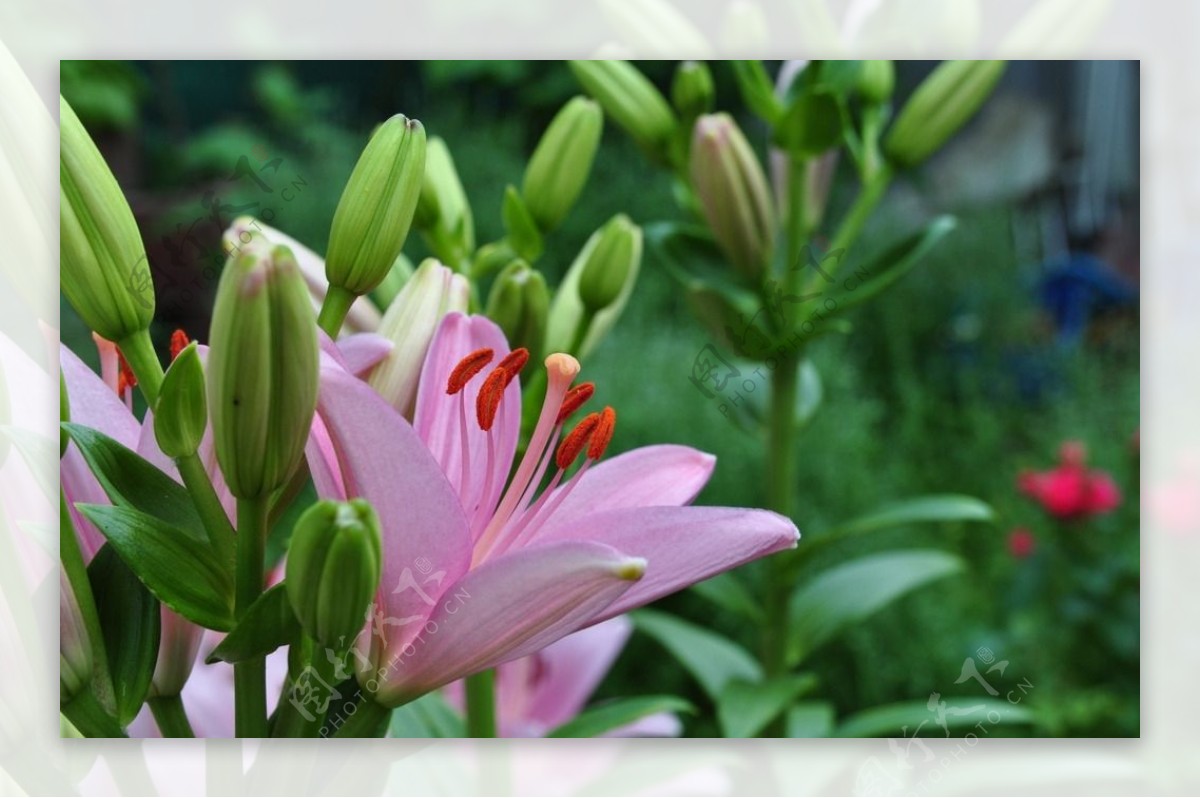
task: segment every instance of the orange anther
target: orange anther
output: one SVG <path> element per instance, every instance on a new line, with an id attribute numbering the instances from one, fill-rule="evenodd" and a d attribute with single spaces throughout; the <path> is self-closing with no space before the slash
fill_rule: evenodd
<path id="1" fill-rule="evenodd" d="M 556 455 L 556 463 L 560 469 L 566 470 L 573 463 L 588 444 L 600 421 L 600 416 L 596 413 L 591 413 L 583 418 L 573 430 L 563 440 Z"/>
<path id="2" fill-rule="evenodd" d="M 594 383 L 586 382 L 572 388 L 564 396 L 555 424 L 561 424 L 575 412 L 593 396 L 595 388 Z"/>
<path id="3" fill-rule="evenodd" d="M 603 454 L 612 439 L 615 429 L 616 414 L 612 407 L 606 406 L 599 416 L 599 420 L 588 449 L 588 458 L 598 460 Z"/>
<path id="4" fill-rule="evenodd" d="M 459 362 L 452 371 L 448 379 L 446 392 L 449 396 L 456 394 L 461 391 L 468 381 L 492 361 L 494 354 L 491 348 L 481 348 L 470 353 Z"/>
<path id="5" fill-rule="evenodd" d="M 176 329 L 171 336 L 169 348 L 171 361 L 175 360 L 183 349 L 189 345 L 190 341 L 184 330 L 180 329 Z"/>
<path id="6" fill-rule="evenodd" d="M 529 352 L 526 348 L 522 347 L 512 351 L 501 360 L 497 367 L 505 370 L 508 375 L 506 385 L 518 376 L 529 360 Z"/>
<path id="7" fill-rule="evenodd" d="M 505 389 L 510 379 L 509 373 L 505 368 L 498 366 L 488 375 L 480 389 L 477 399 L 477 420 L 481 429 L 489 432 L 494 423 L 498 408 L 503 397 Z"/>

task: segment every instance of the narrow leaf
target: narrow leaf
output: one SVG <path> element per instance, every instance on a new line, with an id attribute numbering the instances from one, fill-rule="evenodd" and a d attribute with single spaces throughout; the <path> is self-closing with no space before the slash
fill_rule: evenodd
<path id="1" fill-rule="evenodd" d="M 300 634 L 300 626 L 285 591 L 285 585 L 281 583 L 269 589 L 253 602 L 237 625 L 210 654 L 205 661 L 210 664 L 220 661 L 235 663 L 269 654 L 281 646 L 290 644 Z"/>
<path id="2" fill-rule="evenodd" d="M 645 696 L 610 701 L 588 709 L 573 719 L 549 732 L 546 736 L 550 738 L 587 738 L 596 737 L 628 725 L 648 716 L 661 713 L 691 713 L 695 710 L 689 702 L 674 696 Z"/>
<path id="3" fill-rule="evenodd" d="M 229 631 L 234 625 L 232 580 L 206 542 L 197 541 L 153 516 L 130 508 L 117 506 L 80 504 L 77 508 L 94 523 L 124 561 L 159 600 L 189 620 L 216 631 Z"/>
<path id="4" fill-rule="evenodd" d="M 752 621 L 759 621 L 762 617 L 762 610 L 757 601 L 740 579 L 732 573 L 727 572 L 693 585 L 693 591 L 720 607 Z"/>
<path id="5" fill-rule="evenodd" d="M 935 550 L 905 550 L 869 555 L 834 567 L 805 582 L 792 596 L 789 606 L 791 626 L 788 644 L 788 662 L 794 665 L 819 646 L 835 636 L 850 625 L 858 623 L 907 593 L 936 579 L 961 571 L 964 566 L 959 558 L 946 552 Z"/>
<path id="6" fill-rule="evenodd" d="M 96 604 L 115 696 L 118 722 L 123 726 L 129 724 L 138 713 L 148 693 L 157 661 L 161 631 L 161 611 L 159 603 L 121 559 L 110 544 L 101 547 L 88 567 L 88 577 Z"/>
<path id="7" fill-rule="evenodd" d="M 727 684 L 734 678 L 749 682 L 761 681 L 762 673 L 759 664 L 745 649 L 733 642 L 706 629 L 658 611 L 642 610 L 630 615 L 637 629 L 651 636 L 661 644 L 693 675 L 712 699 L 716 701 Z"/>
<path id="8" fill-rule="evenodd" d="M 826 702 L 816 701 L 798 703 L 788 710 L 786 725 L 788 738 L 823 738 L 831 736 L 834 728 L 835 714 L 833 705 Z"/>
<path id="9" fill-rule="evenodd" d="M 1027 723 L 1032 721 L 1032 714 L 1024 707 L 997 698 L 939 697 L 938 702 L 944 705 L 941 712 L 930 708 L 927 701 L 905 702 L 876 707 L 856 713 L 845 720 L 835 731 L 836 737 L 873 737 L 882 736 L 911 737 L 917 735 L 942 736 L 952 728 L 972 728 L 981 722 L 989 725 Z M 1000 719 L 993 721 L 997 714 Z"/>
<path id="10" fill-rule="evenodd" d="M 392 713 L 387 736 L 395 738 L 464 738 L 466 734 L 463 718 L 448 705 L 440 692 L 435 691 L 396 709 Z"/>
<path id="11" fill-rule="evenodd" d="M 785 710 L 801 695 L 817 686 L 817 677 L 812 674 L 800 674 L 754 683 L 737 680 L 731 681 L 722 692 L 717 702 L 717 714 L 725 736 L 733 738 L 754 737 Z"/>
<path id="12" fill-rule="evenodd" d="M 813 536 L 810 542 L 814 545 L 822 545 L 852 536 L 895 527 L 924 523 L 969 522 L 979 522 L 990 523 L 995 521 L 995 513 L 989 505 L 978 499 L 966 495 L 943 494 L 915 497 L 892 503 L 836 527 L 822 534 Z"/>

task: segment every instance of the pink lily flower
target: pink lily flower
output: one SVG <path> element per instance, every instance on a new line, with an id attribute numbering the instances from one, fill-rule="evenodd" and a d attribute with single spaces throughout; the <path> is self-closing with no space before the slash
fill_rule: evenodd
<path id="1" fill-rule="evenodd" d="M 577 716 L 616 660 L 632 632 L 633 625 L 626 617 L 620 616 L 574 633 L 529 656 L 501 664 L 497 669 L 495 682 L 497 724 L 500 737 L 540 737 Z M 681 732 L 681 723 L 672 713 L 656 713 L 605 735 L 617 737 L 675 737 Z M 456 682 L 444 688 L 448 701 L 460 709 L 464 706 L 463 683 Z"/>
<path id="2" fill-rule="evenodd" d="M 307 454 L 319 495 L 335 498 L 363 497 L 372 503 L 383 524 L 384 569 L 373 612 L 356 645 L 360 684 L 380 702 L 393 707 L 465 676 L 534 653 L 575 631 L 616 616 L 746 562 L 796 545 L 799 534 L 790 520 L 770 512 L 736 508 L 686 507 L 712 475 L 714 457 L 683 446 L 648 446 L 599 463 L 616 425 L 612 408 L 588 415 L 566 436 L 565 422 L 592 394 L 590 383 L 572 387 L 580 364 L 567 354 L 551 354 L 546 360 L 549 386 L 525 456 L 514 462 L 522 408 L 518 374 L 528 353 L 510 350 L 499 328 L 488 319 L 453 313 L 443 319 L 424 363 L 412 426 L 362 382 L 325 357 L 316 419 Z M 556 467 L 547 487 L 538 491 L 552 463 Z M 570 477 L 566 474 L 582 455 L 584 462 Z"/>

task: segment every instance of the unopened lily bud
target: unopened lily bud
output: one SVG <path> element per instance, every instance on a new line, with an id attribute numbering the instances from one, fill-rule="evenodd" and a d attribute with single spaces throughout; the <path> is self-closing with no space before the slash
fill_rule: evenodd
<path id="1" fill-rule="evenodd" d="M 60 565 L 60 703 L 65 704 L 87 687 L 92 677 L 93 661 L 92 648 L 79 604 L 65 570 Z"/>
<path id="2" fill-rule="evenodd" d="M 733 119 L 726 113 L 699 117 L 694 128 L 690 168 L 691 179 L 705 216 L 718 244 L 739 272 L 754 281 L 760 278 L 772 253 L 775 233 L 775 216 L 766 177 L 754 152 Z"/>
<path id="3" fill-rule="evenodd" d="M 486 315 L 500 327 L 511 347 L 515 349 L 522 347 L 529 351 L 531 359 L 535 362 L 540 360 L 544 351 L 545 334 L 550 302 L 550 293 L 543 275 L 523 261 L 516 260 L 503 270 L 494 282 L 487 303 Z"/>
<path id="4" fill-rule="evenodd" d="M 161 633 L 158 657 L 152 679 L 150 691 L 150 697 L 164 697 L 179 696 L 191 674 L 196 661 L 204 630 L 163 604 L 160 611 Z"/>
<path id="5" fill-rule="evenodd" d="M 129 206 L 114 176 L 94 143 L 68 103 L 60 97 L 60 244 L 61 284 L 63 293 L 89 328 L 106 339 L 118 342 L 149 328 L 155 309 L 154 287 L 141 237 Z"/>
<path id="6" fill-rule="evenodd" d="M 388 356 L 373 369 L 368 380 L 372 388 L 403 415 L 411 420 L 421 370 L 429 345 L 441 319 L 450 312 L 467 312 L 469 300 L 469 286 L 465 279 L 434 259 L 427 259 L 420 266 L 388 308 L 377 331 L 394 344 Z"/>
<path id="7" fill-rule="evenodd" d="M 714 82 L 710 70 L 703 61 L 683 61 L 677 69 L 672 86 L 672 101 L 677 111 L 686 119 L 693 119 L 702 114 L 708 113 L 712 109 L 715 96 Z"/>
<path id="8" fill-rule="evenodd" d="M 881 103 L 887 101 L 892 95 L 894 89 L 895 77 L 893 63 L 889 60 L 864 60 L 862 64 L 857 85 L 858 92 L 865 100 L 875 103 Z"/>
<path id="9" fill-rule="evenodd" d="M 384 279 L 402 248 L 413 219 L 425 172 L 425 133 L 421 123 L 397 114 L 382 124 L 372 136 L 354 168 L 334 214 L 326 260 L 326 275 L 331 285 L 358 295 L 367 294 Z"/>
<path id="10" fill-rule="evenodd" d="M 574 97 L 558 112 L 543 135 L 530 159 L 525 172 L 522 193 L 526 206 L 542 231 L 549 231 L 557 227 L 576 201 L 588 179 L 600 140 L 603 127 L 603 113 L 595 101 L 582 97 Z"/>
<path id="11" fill-rule="evenodd" d="M 596 60 L 592 61 L 570 61 L 570 68 L 586 92 L 595 99 L 614 122 L 632 136 L 643 149 L 661 156 L 678 123 L 667 101 L 653 84 L 635 67 L 627 61 L 615 60 Z"/>
<path id="12" fill-rule="evenodd" d="M 432 232 L 464 253 L 472 252 L 476 246 L 472 212 L 448 147 L 440 137 L 431 137 L 426 145 L 424 176 L 416 211 L 414 223 L 419 229 Z"/>
<path id="13" fill-rule="evenodd" d="M 203 368 L 200 361 L 196 343 L 192 342 L 178 354 L 166 372 L 154 409 L 154 433 L 160 450 L 169 457 L 178 458 L 193 455 L 197 450 L 207 425 L 207 408 Z"/>
<path id="14" fill-rule="evenodd" d="M 285 584 L 289 600 L 305 633 L 323 646 L 347 646 L 364 626 L 366 611 L 373 599 L 381 578 L 382 550 L 379 519 L 370 504 L 360 498 L 348 502 L 322 501 L 309 508 L 296 523 L 288 550 Z"/>
<path id="15" fill-rule="evenodd" d="M 305 285 L 294 257 L 286 246 L 273 246 L 259 235 L 229 258 L 218 286 L 211 327 L 207 383 L 216 452 L 221 469 L 231 493 L 238 498 L 258 498 L 280 487 L 290 478 L 302 458 L 316 404 L 318 371 L 318 347 L 315 320 Z"/>
<path id="16" fill-rule="evenodd" d="M 597 242 L 590 252 L 580 276 L 579 287 L 579 296 L 586 310 L 592 315 L 612 305 L 621 294 L 631 274 L 636 274 L 642 248 L 642 231 L 626 215 L 619 214 L 599 229 Z"/>
<path id="17" fill-rule="evenodd" d="M 983 61 L 957 60 L 943 62 L 920 85 L 902 108 L 884 140 L 885 154 L 891 162 L 901 167 L 911 167 L 919 164 L 940 148 L 973 116 L 993 90 L 1005 68 L 1005 61 Z"/>

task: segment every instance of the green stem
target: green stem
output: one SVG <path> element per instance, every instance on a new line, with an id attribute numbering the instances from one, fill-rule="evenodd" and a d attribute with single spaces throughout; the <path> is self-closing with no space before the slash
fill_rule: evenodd
<path id="1" fill-rule="evenodd" d="M 239 498 L 237 504 L 237 517 L 238 521 L 235 608 L 237 618 L 241 617 L 262 592 L 263 586 L 265 537 L 268 502 L 262 497 L 250 499 Z M 237 737 L 267 737 L 266 691 L 265 686 L 265 658 L 260 656 L 235 664 L 235 724 Z"/>
<path id="2" fill-rule="evenodd" d="M 85 689 L 78 694 L 61 709 L 62 713 L 80 733 L 89 738 L 119 738 L 128 736 L 119 724 L 100 703 L 92 691 Z"/>
<path id="3" fill-rule="evenodd" d="M 164 371 L 155 351 L 148 330 L 142 330 L 117 343 L 119 349 L 138 380 L 138 385 L 144 396 L 149 407 L 154 408 L 164 376 Z"/>
<path id="4" fill-rule="evenodd" d="M 843 218 L 830 244 L 830 251 L 843 247 L 848 250 L 859 236 L 867 220 L 885 194 L 893 177 L 892 168 L 884 161 L 878 167 L 861 188 L 854 202 Z"/>
<path id="5" fill-rule="evenodd" d="M 297 643 L 303 652 L 302 662 L 305 666 L 300 673 L 289 673 L 278 708 L 271 733 L 271 737 L 309 738 L 317 736 L 325 720 L 325 713 L 319 711 L 319 701 L 310 703 L 303 709 L 311 717 L 305 717 L 291 698 L 298 679 L 314 678 L 318 684 L 335 685 L 334 664 L 330 662 L 327 653 L 328 649 L 305 634 Z"/>
<path id="6" fill-rule="evenodd" d="M 318 324 L 331 338 L 336 340 L 351 306 L 357 298 L 353 293 L 343 287 L 330 285 L 322 305 L 318 318 Z"/>
<path id="7" fill-rule="evenodd" d="M 195 452 L 175 460 L 184 483 L 190 494 L 197 509 L 214 550 L 223 563 L 232 564 L 235 558 L 235 533 L 224 508 L 217 495 L 203 463 Z"/>
<path id="8" fill-rule="evenodd" d="M 469 738 L 496 738 L 495 697 L 494 690 L 495 672 L 492 668 L 467 677 L 466 681 L 466 733 Z"/>
<path id="9" fill-rule="evenodd" d="M 385 725 L 391 710 L 375 702 L 364 694 L 356 705 L 356 710 L 346 718 L 336 729 L 334 736 L 341 738 L 373 738 L 382 736 L 385 731 Z"/>
<path id="10" fill-rule="evenodd" d="M 569 352 L 577 358 L 581 357 L 583 346 L 586 340 L 596 314 L 584 309 L 575 330 Z"/>
<path id="11" fill-rule="evenodd" d="M 150 708 L 163 737 L 178 738 L 191 738 L 195 737 L 180 696 L 176 695 L 155 697 L 148 700 Z"/>

